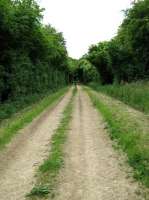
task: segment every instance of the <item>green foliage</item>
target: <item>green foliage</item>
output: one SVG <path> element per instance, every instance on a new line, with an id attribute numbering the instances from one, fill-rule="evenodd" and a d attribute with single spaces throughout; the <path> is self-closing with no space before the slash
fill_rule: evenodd
<path id="1" fill-rule="evenodd" d="M 77 72 L 79 80 L 84 83 L 93 82 L 93 81 L 98 82 L 100 79 L 99 75 L 96 69 L 87 59 L 83 58 L 79 60 L 78 65 Z"/>
<path id="2" fill-rule="evenodd" d="M 146 124 L 142 119 L 142 123 L 145 123 L 140 125 L 136 119 L 134 115 L 132 119 L 131 114 L 130 115 L 129 111 L 124 112 L 125 109 L 126 111 L 126 106 L 115 102 L 109 97 L 106 97 L 102 96 L 99 92 L 98 94 L 93 92 L 89 89 L 87 89 L 87 91 L 94 105 L 100 113 L 101 113 L 108 124 L 108 128 L 110 133 L 111 138 L 116 140 L 118 145 L 127 155 L 129 164 L 133 167 L 134 171 L 134 177 L 148 187 L 149 187 L 149 149 L 148 140 L 149 142 L 148 127 L 142 127 L 147 125 Z M 111 103 L 112 101 L 112 107 L 111 105 L 110 101 Z M 144 119 L 146 119 L 145 116 Z M 105 99 L 108 98 L 107 100 Z"/>
<path id="3" fill-rule="evenodd" d="M 124 82 L 129 82 L 138 80 L 143 79 L 149 79 L 149 42 L 148 38 L 149 32 L 149 0 L 139 0 L 129 9 L 125 11 L 125 18 L 123 22 L 119 28 L 117 36 L 111 40 L 107 42 L 101 42 L 96 45 L 90 47 L 89 51 L 86 57 L 97 69 L 101 77 L 101 81 L 103 84 L 107 84 L 115 82 L 117 83 Z"/>
<path id="4" fill-rule="evenodd" d="M 67 83 L 67 53 L 64 39 L 61 33 L 57 32 L 54 28 L 49 25 L 42 25 L 41 21 L 42 19 L 42 13 L 43 9 L 40 8 L 34 0 L 0 0 L 0 68 L 0 102 L 4 102 L 8 100 L 15 100 L 19 98 L 25 97 L 27 95 L 33 95 L 37 93 L 44 93 L 49 90 L 63 86 Z"/>
<path id="5" fill-rule="evenodd" d="M 149 66 L 148 68 L 149 62 L 149 43 L 148 39 L 149 31 L 149 0 L 139 0 L 138 2 L 134 4 L 133 8 L 128 10 L 126 12 L 125 11 L 126 17 L 121 26 L 119 30 L 118 37 L 119 40 L 127 51 L 128 49 L 131 54 L 132 52 L 133 60 L 133 61 L 136 66 L 136 70 L 140 70 L 138 69 L 141 68 L 141 72 L 139 71 L 140 74 L 136 74 L 136 76 L 138 75 L 142 78 L 149 76 Z"/>
<path id="6" fill-rule="evenodd" d="M 87 58 L 90 62 L 91 63 L 96 67 L 98 72 L 99 72 L 101 79 L 101 83 L 105 84 L 106 83 L 112 83 L 113 77 L 112 71 L 111 68 L 111 62 L 108 50 L 108 47 L 109 43 L 107 42 L 101 42 L 97 45 L 91 46 L 89 50 L 89 52 Z"/>
<path id="7" fill-rule="evenodd" d="M 32 189 L 30 193 L 30 194 L 27 195 L 27 197 L 34 196 L 38 196 L 42 197 L 47 195 L 48 193 L 49 195 L 49 191 L 48 186 L 46 186 L 40 185 L 42 186 L 37 186 Z"/>
<path id="8" fill-rule="evenodd" d="M 78 61 L 79 60 L 75 59 L 69 57 L 68 59 L 68 63 L 69 77 L 69 82 L 73 82 L 77 80 L 78 78 L 77 70 L 78 68 Z"/>
<path id="9" fill-rule="evenodd" d="M 0 104 L 0 123 L 3 123 L 3 120 L 6 119 L 10 118 L 10 117 L 27 107 L 37 102 L 38 101 L 39 101 L 45 96 L 46 96 L 47 92 L 46 94 L 42 95 L 35 94 L 31 96 L 27 96 L 14 101 L 9 101 L 11 100 L 4 102 L 6 103 Z"/>
<path id="10" fill-rule="evenodd" d="M 98 82 L 100 81 L 100 77 L 95 67 L 96 66 L 94 66 L 84 57 L 78 60 L 74 60 L 76 59 L 69 58 L 69 62 L 68 69 L 69 67 L 70 80 L 75 81 L 81 81 L 79 82 L 86 84 L 84 83 L 93 82 Z"/>
<path id="11" fill-rule="evenodd" d="M 148 114 L 149 112 L 149 82 L 136 82 L 132 83 L 123 85 L 109 85 L 103 86 L 95 83 L 90 86 L 95 89 L 111 96 L 118 99 L 131 106 Z"/>

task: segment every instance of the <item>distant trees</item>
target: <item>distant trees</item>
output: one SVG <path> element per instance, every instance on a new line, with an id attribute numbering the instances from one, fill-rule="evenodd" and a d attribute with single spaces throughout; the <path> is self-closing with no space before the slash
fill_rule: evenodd
<path id="1" fill-rule="evenodd" d="M 140 0 L 133 4 L 132 8 L 125 11 L 125 18 L 122 24 L 119 28 L 117 36 L 110 41 L 105 42 L 101 42 L 96 45 L 91 46 L 88 53 L 86 57 L 90 63 L 91 63 L 95 66 L 101 77 L 101 81 L 103 84 L 107 84 L 115 82 L 120 83 L 121 81 L 128 82 L 134 81 L 140 79 L 145 79 L 149 78 L 149 19 L 149 0 Z"/>
<path id="2" fill-rule="evenodd" d="M 61 33 L 58 33 L 54 28 L 49 25 L 46 26 L 41 23 L 42 17 L 42 10 L 37 4 L 34 0 L 0 0 L 0 101 L 2 102 L 7 100 L 11 98 L 17 98 L 20 96 L 31 95 L 35 93 L 42 93 L 50 89 L 58 88 L 65 84 L 68 80 L 67 79 L 68 74 L 67 65 L 67 53 L 64 39 Z"/>
<path id="3" fill-rule="evenodd" d="M 85 84 L 89 82 L 94 82 L 92 81 L 98 82 L 100 81 L 100 77 L 99 74 L 96 69 L 95 66 L 92 65 L 85 57 L 85 56 L 83 57 L 82 58 L 78 60 L 70 58 L 69 59 L 69 69 L 70 81 L 74 82 L 75 81 L 79 82 L 78 81 Z"/>
<path id="4" fill-rule="evenodd" d="M 94 45 L 90 47 L 87 57 L 91 64 L 95 66 L 97 70 L 100 75 L 101 79 L 101 81 L 103 84 L 106 83 L 112 83 L 113 77 L 113 76 L 111 68 L 111 59 L 108 51 L 109 45 L 109 43 L 107 42 L 101 42 L 97 45 Z"/>
<path id="5" fill-rule="evenodd" d="M 119 42 L 120 43 L 120 47 L 124 49 L 128 52 L 131 58 L 132 58 L 130 62 L 131 63 L 131 67 L 129 67 L 129 72 L 132 73 L 130 79 L 141 79 L 148 78 L 149 76 L 149 43 L 148 39 L 149 35 L 149 0 L 142 0 L 135 2 L 132 8 L 125 11 L 126 16 L 122 24 L 119 29 L 117 38 L 116 38 Z"/>
<path id="6" fill-rule="evenodd" d="M 68 59 L 68 67 L 69 81 L 71 83 L 78 80 L 77 70 L 78 68 L 78 60 L 76 59 L 74 59 L 70 57 Z"/>
<path id="7" fill-rule="evenodd" d="M 125 11 L 125 19 L 119 28 L 117 36 L 109 41 L 101 42 L 96 45 L 91 46 L 87 54 L 79 60 L 68 58 L 65 42 L 62 33 L 57 32 L 54 28 L 49 25 L 42 25 L 42 9 L 37 4 L 35 0 L 0 0 L 0 102 L 4 102 L 9 99 L 14 99 L 28 95 L 39 93 L 39 94 L 62 86 L 69 82 L 76 81 L 78 80 L 84 83 L 87 83 L 93 81 L 99 81 L 104 84 L 118 83 L 123 82 L 129 82 L 140 79 L 145 79 L 149 78 L 149 0 L 140 0 L 133 4 L 132 8 Z"/>
<path id="8" fill-rule="evenodd" d="M 98 73 L 95 67 L 95 66 L 92 65 L 87 59 L 83 58 L 79 60 L 78 63 L 77 74 L 78 78 L 81 82 L 85 84 L 89 82 L 95 82 L 93 81 L 97 82 L 100 81 L 100 78 Z"/>

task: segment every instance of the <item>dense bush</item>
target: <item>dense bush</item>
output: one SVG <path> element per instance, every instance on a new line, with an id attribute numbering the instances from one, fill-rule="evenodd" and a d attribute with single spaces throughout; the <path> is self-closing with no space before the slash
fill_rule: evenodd
<path id="1" fill-rule="evenodd" d="M 37 4 L 34 0 L 0 0 L 0 98 L 1 104 L 11 99 L 15 100 L 24 96 L 29 95 L 40 94 L 52 89 L 56 88 L 61 87 L 66 84 L 67 80 L 67 53 L 64 40 L 62 34 L 57 32 L 54 28 L 49 25 L 46 26 L 41 24 L 42 16 L 42 10 Z"/>

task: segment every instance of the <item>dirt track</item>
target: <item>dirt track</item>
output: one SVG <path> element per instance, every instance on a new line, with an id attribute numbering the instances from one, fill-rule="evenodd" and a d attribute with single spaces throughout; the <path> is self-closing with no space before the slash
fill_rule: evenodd
<path id="1" fill-rule="evenodd" d="M 101 115 L 100 117 L 93 107 L 86 93 L 79 88 L 78 93 L 76 99 L 71 128 L 65 148 L 65 165 L 63 169 L 60 174 L 59 181 L 60 182 L 56 196 L 56 200 L 135 200 L 139 199 L 136 194 L 138 189 L 138 185 L 130 179 L 128 179 L 126 171 L 119 165 L 123 160 L 113 149 L 112 144 L 104 127 L 104 125 Z"/>
<path id="2" fill-rule="evenodd" d="M 23 200 L 25 195 L 29 192 L 33 185 L 35 172 L 39 165 L 45 157 L 49 151 L 49 145 L 50 139 L 54 131 L 57 127 L 61 117 L 63 110 L 65 106 L 69 100 L 71 95 L 71 91 L 69 91 L 59 104 L 52 109 L 49 109 L 43 113 L 31 123 L 31 124 L 21 131 L 22 133 L 16 136 L 16 137 L 7 148 L 7 149 L 0 153 L 0 200 Z"/>
<path id="3" fill-rule="evenodd" d="M 93 107 L 89 98 L 85 92 L 79 87 L 75 99 L 73 115 L 71 123 L 71 128 L 69 132 L 68 139 L 65 145 L 65 167 L 62 169 L 58 178 L 59 182 L 55 198 L 57 200 L 143 200 L 143 198 L 136 195 L 138 191 L 138 184 L 134 182 L 131 178 L 128 178 L 127 170 L 127 166 L 124 165 L 123 158 L 113 149 L 111 140 L 106 132 L 105 125 L 102 118 Z M 11 143 L 5 151 L 0 153 L 0 200 L 24 200 L 25 194 L 29 192 L 33 185 L 35 180 L 34 177 L 36 170 L 42 161 L 48 154 L 50 145 L 49 146 L 50 139 L 54 131 L 57 127 L 61 118 L 63 109 L 70 99 L 71 91 L 70 91 L 55 108 L 47 110 L 40 116 L 34 120 L 32 124 L 25 128 Z"/>

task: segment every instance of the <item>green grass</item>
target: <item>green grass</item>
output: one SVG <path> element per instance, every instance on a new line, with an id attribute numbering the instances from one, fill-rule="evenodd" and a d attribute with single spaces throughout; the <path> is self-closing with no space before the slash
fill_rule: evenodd
<path id="1" fill-rule="evenodd" d="M 63 117 L 51 140 L 51 149 L 49 155 L 49 156 L 39 168 L 39 170 L 37 174 L 37 182 L 33 189 L 32 188 L 31 192 L 26 196 L 33 200 L 42 198 L 43 199 L 49 194 L 51 198 L 54 197 L 55 193 L 54 194 L 54 189 L 56 185 L 58 175 L 60 170 L 64 163 L 64 156 L 63 147 L 65 142 L 67 138 L 67 134 L 69 127 L 69 123 L 71 119 L 72 112 L 73 106 L 73 99 L 75 95 L 77 89 L 75 88 L 74 87 L 72 96 L 68 104 L 65 108 L 63 113 Z"/>
<path id="2" fill-rule="evenodd" d="M 135 108 L 148 114 L 149 114 L 149 82 L 134 82 L 136 83 L 132 83 L 123 85 L 110 85 L 102 86 L 98 84 L 95 83 L 91 84 L 91 86 L 92 88 L 109 95 L 120 100 L 129 105 L 130 105 Z"/>
<path id="3" fill-rule="evenodd" d="M 3 103 L 0 103 L 0 123 L 1 123 L 6 119 L 8 119 L 15 114 L 19 112 L 25 108 L 34 104 L 42 99 L 46 96 L 48 95 L 42 94 L 35 94 L 33 95 L 32 95 L 20 97 L 19 98 L 14 100 L 15 99 L 10 99 L 7 101 Z"/>
<path id="4" fill-rule="evenodd" d="M 1 125 L 0 130 L 0 150 L 4 148 L 6 144 L 8 144 L 11 140 L 14 135 L 18 133 L 18 131 L 24 127 L 29 123 L 37 116 L 49 106 L 52 106 L 59 101 L 62 96 L 64 95 L 67 90 L 67 88 L 64 88 L 59 91 L 49 95 L 45 97 L 37 103 L 27 108 L 23 111 L 19 113 Z"/>
<path id="5" fill-rule="evenodd" d="M 99 94 L 101 93 L 93 92 L 91 89 L 87 88 L 86 89 L 91 99 L 93 104 L 96 108 L 103 116 L 108 125 L 108 128 L 111 138 L 117 141 L 118 147 L 122 149 L 126 154 L 128 158 L 128 162 L 133 169 L 134 175 L 135 178 L 140 181 L 147 187 L 149 187 L 149 137 L 148 132 L 149 128 L 147 128 L 147 127 L 143 129 L 143 124 L 141 125 L 142 127 L 137 123 L 136 119 L 131 118 L 129 112 L 123 112 L 127 109 L 125 109 L 126 105 L 124 104 L 119 104 L 113 102 L 115 101 L 108 97 L 107 96 L 108 100 L 103 97 L 104 96 Z M 111 107 L 111 103 L 112 101 L 112 105 Z"/>
<path id="6" fill-rule="evenodd" d="M 39 186 L 34 187 L 31 191 L 29 195 L 27 195 L 28 197 L 31 196 L 36 196 L 41 197 L 45 196 L 49 194 L 49 190 L 48 186 L 44 185 L 46 186 L 39 185 Z"/>

